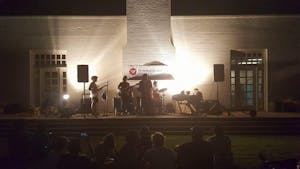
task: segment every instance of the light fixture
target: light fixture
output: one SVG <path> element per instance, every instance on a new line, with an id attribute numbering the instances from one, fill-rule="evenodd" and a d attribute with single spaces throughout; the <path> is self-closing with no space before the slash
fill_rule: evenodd
<path id="1" fill-rule="evenodd" d="M 70 98 L 69 94 L 64 94 L 63 97 L 64 100 L 68 100 Z"/>

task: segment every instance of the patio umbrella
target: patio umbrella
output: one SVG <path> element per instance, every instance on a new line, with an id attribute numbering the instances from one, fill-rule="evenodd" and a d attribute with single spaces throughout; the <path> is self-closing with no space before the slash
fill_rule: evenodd
<path id="1" fill-rule="evenodd" d="M 170 74 L 166 73 L 163 73 L 159 74 L 150 74 L 149 77 L 150 80 L 174 80 L 174 77 Z M 142 80 L 142 75 L 139 75 L 132 77 L 127 80 Z"/>

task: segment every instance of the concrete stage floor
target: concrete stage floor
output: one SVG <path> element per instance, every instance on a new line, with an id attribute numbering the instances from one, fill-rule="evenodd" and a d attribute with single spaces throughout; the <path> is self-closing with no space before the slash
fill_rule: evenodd
<path id="1" fill-rule="evenodd" d="M 24 120 L 26 127 L 31 130 L 34 131 L 38 125 L 43 123 L 45 124 L 59 135 L 72 136 L 77 136 L 79 131 L 87 131 L 92 136 L 100 136 L 110 132 L 121 134 L 125 134 L 127 130 L 138 129 L 147 125 L 152 131 L 161 131 L 167 134 L 173 135 L 190 134 L 190 127 L 197 125 L 202 127 L 208 131 L 221 122 L 223 126 L 228 134 L 236 134 L 285 135 L 300 135 L 300 113 L 276 112 L 258 112 L 256 117 L 250 117 L 249 112 L 231 112 L 230 116 L 226 113 L 219 115 L 210 115 L 204 116 L 185 114 L 172 114 L 147 116 L 141 115 L 121 115 L 115 116 L 112 112 L 106 116 L 100 116 L 95 117 L 91 115 L 75 114 L 69 117 L 60 117 L 60 115 L 40 116 L 27 113 L 22 113 L 11 115 L 0 114 L 0 137 L 6 137 L 11 132 L 13 125 L 13 121 L 18 120 Z"/>

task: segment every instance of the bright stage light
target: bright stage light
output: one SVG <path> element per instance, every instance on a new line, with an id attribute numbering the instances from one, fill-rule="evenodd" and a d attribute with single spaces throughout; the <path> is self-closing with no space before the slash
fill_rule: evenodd
<path id="1" fill-rule="evenodd" d="M 202 84 L 206 81 L 209 74 L 209 67 L 204 61 L 199 58 L 196 57 L 191 54 L 186 50 L 178 50 L 177 48 L 176 55 L 176 59 L 174 64 L 170 66 L 170 71 L 172 75 L 173 75 L 175 79 L 174 81 L 162 82 L 162 86 L 168 88 L 168 93 L 172 94 L 176 94 L 183 90 L 189 90 L 191 91 L 196 87 Z"/>
<path id="2" fill-rule="evenodd" d="M 63 97 L 64 100 L 67 100 L 71 97 L 67 94 L 64 94 Z"/>

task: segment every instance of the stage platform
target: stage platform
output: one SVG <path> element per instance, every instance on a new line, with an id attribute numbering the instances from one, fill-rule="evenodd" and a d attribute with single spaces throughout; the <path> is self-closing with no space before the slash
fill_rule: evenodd
<path id="1" fill-rule="evenodd" d="M 241 112 L 243 111 L 236 111 L 234 112 L 230 112 L 230 115 L 226 112 L 224 112 L 220 115 L 201 114 L 197 115 L 193 115 L 192 116 L 190 112 L 184 113 L 162 114 L 158 115 L 123 115 L 111 113 L 108 113 L 104 115 L 101 113 L 97 116 L 96 117 L 90 114 L 82 113 L 77 113 L 70 115 L 55 114 L 46 116 L 44 115 L 36 115 L 28 113 L 8 114 L 0 113 L 0 120 L 3 119 L 11 120 L 18 119 L 30 120 L 31 119 L 133 119 L 138 118 L 136 119 L 145 118 L 163 118 L 161 119 L 168 118 L 222 118 L 220 119 L 226 118 L 224 119 L 233 118 L 250 118 L 249 112 L 247 111 Z M 255 119 L 256 118 L 300 118 L 300 112 L 257 112 Z"/>
<path id="2" fill-rule="evenodd" d="M 154 115 L 150 116 L 136 115 L 120 115 L 116 116 L 112 113 L 106 116 L 99 116 L 95 117 L 91 115 L 75 114 L 69 117 L 49 116 L 35 116 L 24 113 L 13 115 L 0 115 L 0 136 L 5 137 L 13 130 L 13 123 L 17 120 L 23 120 L 27 129 L 34 131 L 39 124 L 44 124 L 58 135 L 77 136 L 80 131 L 87 131 L 92 136 L 102 136 L 107 133 L 111 132 L 122 135 L 129 130 L 137 130 L 145 126 L 149 127 L 153 131 L 161 131 L 167 134 L 190 134 L 190 128 L 193 126 L 198 125 L 204 128 L 206 132 L 210 132 L 215 125 L 222 123 L 225 129 L 227 134 L 263 134 L 282 135 L 280 134 L 296 135 L 300 135 L 300 113 L 274 113 L 258 112 L 256 117 L 250 117 L 248 112 L 232 112 L 230 116 L 226 113 L 219 115 L 209 115 L 203 116 L 199 115 L 179 114 Z"/>

